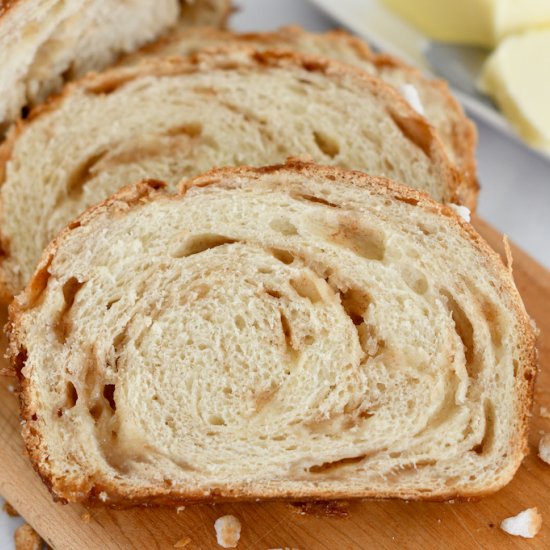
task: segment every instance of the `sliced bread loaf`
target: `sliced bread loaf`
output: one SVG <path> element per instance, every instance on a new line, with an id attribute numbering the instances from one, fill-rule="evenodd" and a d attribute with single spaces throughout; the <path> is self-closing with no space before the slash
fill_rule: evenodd
<path id="1" fill-rule="evenodd" d="M 259 52 L 242 47 L 225 52 L 201 54 L 190 59 L 157 60 L 139 66 L 118 68 L 69 85 L 61 96 L 31 113 L 29 120 L 14 130 L 0 149 L 0 226 L 2 249 L 0 283 L 7 299 L 26 284 L 46 244 L 67 223 L 87 207 L 101 201 L 128 183 L 146 177 L 162 179 L 175 186 L 179 180 L 217 166 L 248 164 L 263 165 L 305 153 L 320 163 L 333 164 L 391 177 L 427 192 L 440 201 L 458 202 L 456 174 L 435 131 L 390 86 L 358 69 L 326 60 L 294 54 Z"/>
<path id="2" fill-rule="evenodd" d="M 477 138 L 475 126 L 466 116 L 463 109 L 451 94 L 445 81 L 426 78 L 420 71 L 389 55 L 372 52 L 365 42 L 343 31 L 334 31 L 323 34 L 309 33 L 298 27 L 285 27 L 276 32 L 247 34 L 235 34 L 228 31 L 204 28 L 177 30 L 164 36 L 160 40 L 121 60 L 125 64 L 135 63 L 152 56 L 187 55 L 202 49 L 237 43 L 249 45 L 262 50 L 271 49 L 288 49 L 299 52 L 324 56 L 357 66 L 371 74 L 378 76 L 402 93 L 411 85 L 416 89 L 426 118 L 436 128 L 444 143 L 449 156 L 464 175 L 460 201 L 471 209 L 475 209 L 478 187 L 476 169 L 475 151 Z"/>
<path id="3" fill-rule="evenodd" d="M 359 497 L 442 498 L 482 496 L 509 482 L 527 450 L 526 433 L 535 369 L 533 332 L 509 270 L 474 230 L 450 209 L 413 190 L 359 173 L 298 163 L 276 168 L 216 170 L 184 185 L 178 195 L 165 193 L 162 183 L 151 181 L 127 188 L 71 223 L 47 248 L 28 288 L 10 305 L 10 355 L 21 384 L 23 435 L 33 464 L 58 500 L 113 504 L 175 504 L 188 501 L 273 498 L 326 499 Z"/>
<path id="4" fill-rule="evenodd" d="M 32 0 L 0 1 L 0 136 L 5 126 L 19 117 L 22 109 L 42 102 L 51 93 L 59 89 L 64 82 L 83 75 L 90 70 L 102 69 L 113 62 L 122 53 L 128 53 L 156 38 L 177 24 L 181 27 L 191 24 L 218 25 L 224 22 L 229 10 L 229 0 L 127 0 L 123 2 L 115 0 L 42 0 L 38 2 Z"/>

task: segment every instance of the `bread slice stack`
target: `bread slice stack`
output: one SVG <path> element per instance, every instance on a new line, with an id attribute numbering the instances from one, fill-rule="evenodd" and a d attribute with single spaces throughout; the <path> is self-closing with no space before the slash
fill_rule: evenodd
<path id="1" fill-rule="evenodd" d="M 318 36 L 293 28 L 267 34 L 239 35 L 212 28 L 182 29 L 184 25 L 223 24 L 230 6 L 225 0 L 100 2 L 47 0 L 33 11 L 29 0 L 20 0 L 0 13 L 0 53 L 9 53 L 0 90 L 0 122 L 13 122 L 22 108 L 33 107 L 9 129 L 0 148 L 0 299 L 11 302 L 8 351 L 20 385 L 24 440 L 33 464 L 57 500 L 108 505 L 171 505 L 208 500 L 303 499 L 394 497 L 411 499 L 473 497 L 496 491 L 511 479 L 526 451 L 527 424 L 536 367 L 533 330 L 507 266 L 455 211 L 457 206 L 475 208 L 478 188 L 475 170 L 475 129 L 446 87 L 393 58 L 371 52 L 365 44 L 341 32 Z M 5 37 L 24 37 L 17 46 Z"/>
<path id="2" fill-rule="evenodd" d="M 165 180 L 173 189 L 182 178 L 196 175 L 214 166 L 260 165 L 283 161 L 290 156 L 304 155 L 322 164 L 331 164 L 385 176 L 425 191 L 439 201 L 460 202 L 463 179 L 448 157 L 437 131 L 390 86 L 357 68 L 317 57 L 280 52 L 262 52 L 239 46 L 225 51 L 200 54 L 190 58 L 158 59 L 131 67 L 119 67 L 70 84 L 59 97 L 33 111 L 26 122 L 13 129 L 0 150 L 0 236 L 3 252 L 0 267 L 0 291 L 7 300 L 27 283 L 45 246 L 64 226 L 87 207 L 105 199 L 125 185 L 145 177 Z"/>
<path id="3" fill-rule="evenodd" d="M 103 69 L 115 61 L 120 54 L 131 52 L 176 26 L 182 28 L 191 25 L 222 25 L 227 17 L 230 7 L 228 0 L 98 0 L 39 0 L 0 1 L 0 119 L 0 133 L 30 107 L 44 101 L 51 93 L 59 90 L 64 82 L 82 76 L 90 70 Z"/>
<path id="4" fill-rule="evenodd" d="M 360 173 L 294 161 L 284 166 L 215 170 L 187 183 L 174 195 L 161 182 L 149 181 L 125 189 L 75 220 L 49 245 L 29 286 L 10 306 L 10 352 L 22 385 L 23 434 L 33 463 L 58 500 L 115 505 L 274 498 L 323 499 L 362 497 L 441 498 L 480 496 L 498 489 L 510 480 L 524 456 L 529 403 L 535 371 L 532 328 L 509 271 L 467 222 L 423 193 Z"/>

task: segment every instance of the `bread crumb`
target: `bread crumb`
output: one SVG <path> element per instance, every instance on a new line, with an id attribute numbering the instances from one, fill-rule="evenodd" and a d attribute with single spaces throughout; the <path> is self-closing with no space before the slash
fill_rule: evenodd
<path id="1" fill-rule="evenodd" d="M 174 544 L 174 548 L 183 548 L 188 545 L 191 541 L 192 540 L 188 537 L 186 537 L 181 539 Z"/>
<path id="2" fill-rule="evenodd" d="M 403 96 L 414 110 L 421 115 L 425 114 L 424 108 L 421 101 L 418 91 L 414 85 L 408 83 L 401 86 L 400 90 Z"/>
<path id="3" fill-rule="evenodd" d="M 17 511 L 9 502 L 5 501 L 3 505 L 3 510 L 11 517 L 17 517 L 20 515 Z"/>
<path id="4" fill-rule="evenodd" d="M 90 512 L 86 511 L 81 516 L 81 520 L 85 523 L 89 523 L 91 519 L 91 515 Z"/>
<path id="5" fill-rule="evenodd" d="M 15 394 L 15 387 L 11 384 L 7 386 L 8 391 L 13 394 L 14 392 Z"/>
<path id="6" fill-rule="evenodd" d="M 103 491 L 99 493 L 98 497 L 102 502 L 106 502 L 108 499 L 108 494 L 104 491 Z"/>
<path id="7" fill-rule="evenodd" d="M 178 514 L 183 511 L 185 510 L 186 506 L 178 506 L 176 509 L 176 513 Z"/>
<path id="8" fill-rule="evenodd" d="M 15 548 L 17 550 L 41 550 L 43 545 L 42 539 L 30 525 L 25 523 L 16 529 L 14 536 Z"/>
<path id="9" fill-rule="evenodd" d="M 240 522 L 234 515 L 226 515 L 217 519 L 214 525 L 218 544 L 224 548 L 236 548 L 240 538 L 241 528 Z"/>
<path id="10" fill-rule="evenodd" d="M 539 447 L 538 454 L 541 460 L 542 460 L 548 464 L 550 464 L 550 434 L 544 434 L 541 438 L 539 442 Z"/>
<path id="11" fill-rule="evenodd" d="M 536 507 L 524 510 L 517 515 L 506 519 L 501 522 L 500 526 L 502 530 L 509 534 L 526 538 L 533 538 L 540 530 L 542 522 L 542 518 Z"/>
<path id="12" fill-rule="evenodd" d="M 541 406 L 540 409 L 540 416 L 544 418 L 550 418 L 550 412 L 547 407 L 543 406 Z"/>
<path id="13" fill-rule="evenodd" d="M 450 203 L 449 205 L 453 211 L 457 214 L 467 222 L 471 222 L 471 213 L 469 209 L 467 207 L 460 205 Z"/>

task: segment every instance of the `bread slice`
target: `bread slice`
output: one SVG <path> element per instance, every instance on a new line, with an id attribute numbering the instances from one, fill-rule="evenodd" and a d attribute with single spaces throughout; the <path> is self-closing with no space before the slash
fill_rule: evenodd
<path id="1" fill-rule="evenodd" d="M 53 92 L 60 89 L 63 82 L 83 75 L 89 71 L 101 69 L 109 65 L 122 53 L 128 53 L 153 40 L 177 24 L 181 27 L 191 24 L 210 25 L 220 25 L 225 21 L 230 7 L 228 0 L 196 0 L 192 1 L 168 0 L 127 0 L 123 2 L 115 0 L 42 0 L 38 2 L 31 0 L 19 0 L 15 2 L 0 2 L 0 49 L 2 56 L 0 67 L 0 134 L 7 125 L 18 118 L 22 110 L 42 102 Z"/>
<path id="2" fill-rule="evenodd" d="M 326 60 L 294 54 L 258 52 L 244 47 L 184 59 L 158 60 L 135 67 L 119 68 L 75 82 L 45 107 L 32 112 L 27 122 L 14 131 L 0 150 L 0 236 L 4 252 L 0 272 L 6 298 L 20 290 L 29 279 L 44 247 L 59 230 L 87 207 L 102 200 L 130 182 L 146 177 L 165 180 L 171 185 L 213 167 L 244 164 L 263 165 L 304 154 L 321 163 L 334 164 L 387 176 L 431 193 L 438 200 L 457 202 L 457 176 L 435 131 L 391 87 L 357 69 Z"/>
<path id="3" fill-rule="evenodd" d="M 509 482 L 527 450 L 526 433 L 535 373 L 534 334 L 509 270 L 476 232 L 447 206 L 436 203 L 423 193 L 357 172 L 295 162 L 285 166 L 215 170 L 189 182 L 174 196 L 160 182 L 149 181 L 127 188 L 71 223 L 48 247 L 30 284 L 10 307 L 10 354 L 21 383 L 23 435 L 33 464 L 57 499 L 114 505 L 177 504 L 189 501 L 274 498 L 307 499 L 394 497 L 410 499 L 470 497 L 491 493 Z"/>
<path id="4" fill-rule="evenodd" d="M 298 27 L 286 27 L 275 32 L 243 34 L 208 28 L 178 29 L 164 36 L 156 42 L 121 60 L 122 64 L 132 64 L 152 56 L 187 55 L 205 48 L 213 48 L 229 44 L 245 44 L 262 50 L 271 49 L 288 49 L 293 51 L 329 57 L 361 68 L 371 74 L 379 77 L 402 93 L 405 85 L 412 85 L 417 90 L 424 113 L 429 122 L 436 128 L 443 141 L 448 155 L 464 176 L 460 192 L 461 203 L 474 211 L 479 187 L 477 180 L 475 152 L 477 139 L 476 129 L 472 121 L 467 118 L 461 106 L 453 97 L 446 82 L 427 78 L 417 69 L 390 55 L 372 52 L 365 42 L 343 31 L 333 31 L 322 34 L 309 33 Z"/>

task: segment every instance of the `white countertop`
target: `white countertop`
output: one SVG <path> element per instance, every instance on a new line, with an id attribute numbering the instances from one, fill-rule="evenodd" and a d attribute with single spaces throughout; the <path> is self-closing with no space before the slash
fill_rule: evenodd
<path id="1" fill-rule="evenodd" d="M 550 268 L 550 163 L 477 120 L 479 135 L 478 159 L 479 165 L 479 178 L 482 186 L 478 211 L 480 216 L 505 233 L 514 241 L 546 267 Z M 339 25 L 305 0 L 236 0 L 235 4 L 243 9 L 232 18 L 232 27 L 240 31 L 267 30 L 290 24 L 298 24 L 311 31 L 323 31 Z M 0 550 L 13 550 L 13 532 L 22 519 L 12 519 L 0 511 Z"/>

